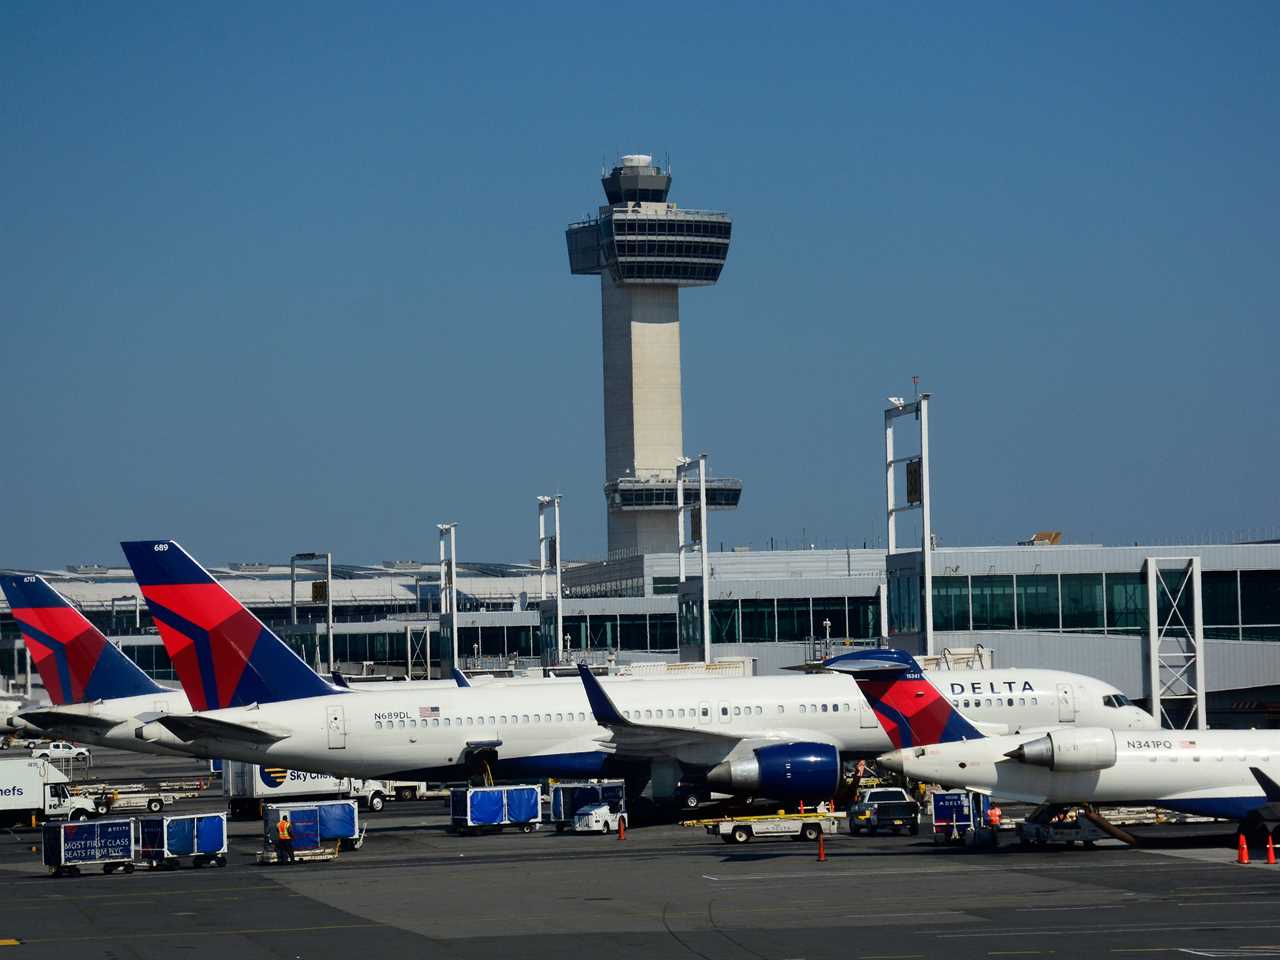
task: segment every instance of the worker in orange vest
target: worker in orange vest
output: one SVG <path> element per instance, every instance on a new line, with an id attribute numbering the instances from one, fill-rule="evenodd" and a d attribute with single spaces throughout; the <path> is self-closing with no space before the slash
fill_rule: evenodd
<path id="1" fill-rule="evenodd" d="M 291 864 L 295 863 L 291 825 L 287 813 L 281 815 L 276 827 L 277 831 L 276 845 L 277 853 L 277 863 L 282 864 Z"/>
<path id="2" fill-rule="evenodd" d="M 988 808 L 987 817 L 989 826 L 991 830 L 993 846 L 998 846 L 998 830 L 1002 817 L 1002 812 L 1000 807 L 993 802 Z"/>

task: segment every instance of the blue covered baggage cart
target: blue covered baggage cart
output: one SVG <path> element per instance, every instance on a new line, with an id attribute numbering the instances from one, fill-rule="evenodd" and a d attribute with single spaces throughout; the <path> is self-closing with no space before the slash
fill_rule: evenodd
<path id="1" fill-rule="evenodd" d="M 364 830 L 360 822 L 358 800 L 327 800 L 267 805 L 264 814 L 264 844 L 258 856 L 258 863 L 277 863 L 276 849 L 277 825 L 282 816 L 287 814 L 290 821 L 295 859 L 301 861 L 334 859 L 343 850 L 359 849 L 363 844 Z"/>
<path id="2" fill-rule="evenodd" d="M 129 819 L 50 823 L 45 823 L 43 830 L 43 863 L 54 877 L 79 875 L 84 867 L 100 865 L 104 874 L 109 874 L 120 868 L 127 873 L 133 873 L 136 848 L 136 821 Z"/>
<path id="3" fill-rule="evenodd" d="M 538 785 L 519 785 L 454 788 L 451 792 L 451 826 L 457 832 L 477 832 L 487 830 L 501 830 L 507 826 L 514 826 L 527 833 L 539 828 L 541 821 L 541 791 Z"/>
<path id="4" fill-rule="evenodd" d="M 143 817 L 139 820 L 137 860 L 152 869 L 162 868 L 175 869 L 183 857 L 191 857 L 193 868 L 213 864 L 220 867 L 226 866 L 227 840 L 226 813 L 209 813 L 192 815 Z"/>

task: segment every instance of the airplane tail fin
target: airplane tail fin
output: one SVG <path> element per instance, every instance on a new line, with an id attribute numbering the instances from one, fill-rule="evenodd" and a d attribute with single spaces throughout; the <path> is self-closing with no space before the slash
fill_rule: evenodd
<path id="1" fill-rule="evenodd" d="M 341 691 L 316 674 L 304 661 L 220 584 L 174 540 L 147 540 L 121 543 L 193 709 L 205 710 L 326 695 Z"/>
<path id="2" fill-rule="evenodd" d="M 1280 785 L 1268 775 L 1260 769 L 1256 767 L 1250 767 L 1250 772 L 1264 791 L 1267 801 L 1271 803 L 1275 803 L 1280 802 Z"/>
<path id="3" fill-rule="evenodd" d="M 837 656 L 823 663 L 826 669 L 852 675 L 895 748 L 918 746 L 956 741 L 981 739 L 984 735 L 960 713 L 935 685 L 927 679 L 917 661 L 906 651 L 898 649 L 873 649 Z"/>
<path id="4" fill-rule="evenodd" d="M 162 692 L 163 688 L 109 641 L 96 627 L 41 577 L 33 575 L 0 576 L 0 584 L 52 703 L 56 706 Z"/>

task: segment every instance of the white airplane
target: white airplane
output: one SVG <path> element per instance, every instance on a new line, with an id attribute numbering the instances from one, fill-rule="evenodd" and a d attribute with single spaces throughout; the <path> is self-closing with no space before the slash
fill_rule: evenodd
<path id="1" fill-rule="evenodd" d="M 708 680 L 610 680 L 608 697 L 593 706 L 583 685 L 546 683 L 425 690 L 384 689 L 375 697 L 355 696 L 322 680 L 174 541 L 133 541 L 122 545 L 179 676 L 197 712 L 141 725 L 137 736 L 156 743 L 182 745 L 227 758 L 367 778 L 449 780 L 486 767 L 499 778 L 617 774 L 648 782 L 651 798 L 694 797 L 713 789 L 786 799 L 830 797 L 840 782 L 841 756 L 874 755 L 890 744 L 852 681 L 836 672 L 818 675 Z M 1001 731 L 1051 723 L 1065 709 L 1094 724 L 1136 722 L 1122 706 L 1106 704 L 1118 691 L 1093 679 L 1051 671 L 948 672 L 941 682 L 964 684 L 969 710 Z M 834 669 L 857 655 L 833 660 Z"/>
<path id="2" fill-rule="evenodd" d="M 1108 729 L 1090 725 L 1062 725 L 1034 737 L 1026 733 L 989 736 L 956 713 L 951 701 L 940 705 L 947 722 L 922 724 L 909 717 L 904 725 L 898 704 L 929 695 L 929 685 L 917 672 L 900 673 L 901 679 L 870 681 L 859 678 L 859 683 L 898 749 L 878 757 L 878 762 L 913 779 L 1029 803 L 1060 805 L 1126 803 L 1150 804 L 1185 813 L 1236 820 L 1251 838 L 1264 839 L 1261 832 L 1280 820 L 1280 731 L 1240 731 Z"/>

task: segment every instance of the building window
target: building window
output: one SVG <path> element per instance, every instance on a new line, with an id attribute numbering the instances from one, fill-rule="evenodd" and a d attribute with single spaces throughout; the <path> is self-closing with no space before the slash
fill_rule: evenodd
<path id="1" fill-rule="evenodd" d="M 777 639 L 776 627 L 774 619 L 774 600 L 744 599 L 741 603 L 741 633 L 743 642 L 773 641 Z"/>
<path id="2" fill-rule="evenodd" d="M 1062 574 L 1061 579 L 1062 624 L 1064 629 L 1087 630 L 1101 630 L 1104 625 L 1104 606 L 1103 579 L 1101 574 Z"/>
<path id="3" fill-rule="evenodd" d="M 1280 571 L 1240 571 L 1240 593 L 1242 621 L 1246 625 L 1280 625 Z M 1276 635 L 1272 634 L 1265 639 L 1277 639 Z"/>
<path id="4" fill-rule="evenodd" d="M 938 631 L 957 631 L 968 630 L 970 626 L 969 617 L 968 578 L 963 576 L 940 576 L 932 578 L 934 629 Z"/>
<path id="5" fill-rule="evenodd" d="M 782 641 L 801 641 L 814 635 L 810 623 L 808 598 L 777 599 L 777 615 L 778 627 L 777 640 Z"/>
<path id="6" fill-rule="evenodd" d="M 1238 623 L 1240 613 L 1238 591 L 1238 580 L 1236 571 L 1213 571 L 1202 573 L 1203 614 L 1205 626 L 1233 626 Z"/>
<path id="7" fill-rule="evenodd" d="M 727 601 L 719 600 L 714 600 L 710 602 L 712 626 L 712 643 L 740 643 L 740 637 L 738 627 L 738 602 L 734 600 Z"/>
<path id="8" fill-rule="evenodd" d="M 1022 629 L 1057 629 L 1059 625 L 1059 600 L 1058 579 L 1056 575 L 1021 575 L 1016 578 L 1018 625 Z"/>
<path id="9" fill-rule="evenodd" d="M 972 606 L 972 630 L 990 630 L 1013 629 L 1014 623 L 1013 577 L 1005 575 L 999 576 L 975 576 L 971 578 Z"/>
<path id="10" fill-rule="evenodd" d="M 1136 632 L 1147 629 L 1147 591 L 1145 574 L 1109 573 L 1105 575 L 1107 609 L 1106 622 L 1108 631 Z"/>

